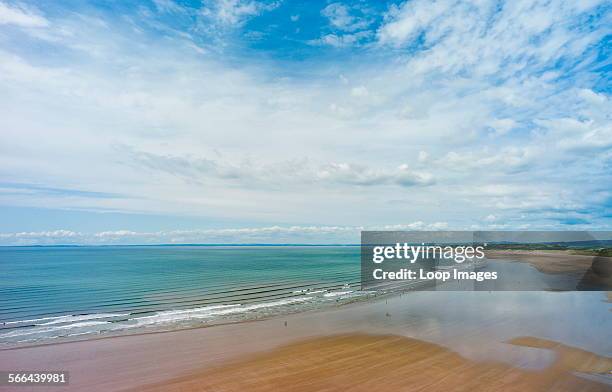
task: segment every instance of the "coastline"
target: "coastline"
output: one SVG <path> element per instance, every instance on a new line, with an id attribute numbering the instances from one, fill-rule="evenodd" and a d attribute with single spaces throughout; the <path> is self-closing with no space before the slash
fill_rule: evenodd
<path id="1" fill-rule="evenodd" d="M 82 337 L 66 337 L 58 338 L 58 341 L 52 341 L 44 340 L 33 343 L 14 343 L 4 347 L 0 346 L 0 353 L 7 351 L 50 346 L 55 346 L 69 344 L 120 338 L 125 337 L 133 337 L 162 334 L 170 334 L 185 331 L 215 328 L 220 328 L 228 326 L 262 322 L 281 319 L 281 320 L 298 315 L 303 315 L 325 313 L 336 309 L 357 306 L 365 302 L 372 303 L 404 294 L 399 292 L 390 292 L 388 293 L 380 293 L 375 295 L 356 297 L 350 301 L 304 310 L 297 309 L 288 313 L 269 316 L 264 316 L 260 318 L 247 318 L 240 320 L 235 320 L 231 319 L 212 323 L 200 324 L 187 327 L 170 328 L 158 327 L 151 327 L 150 330 L 119 331 L 115 333 L 109 333 L 102 336 L 90 335 Z"/>
<path id="2" fill-rule="evenodd" d="M 559 328 L 542 329 L 542 317 L 551 317 L 541 312 L 544 305 L 568 323 L 577 317 L 582 321 L 598 320 L 589 314 L 574 316 L 575 311 L 586 311 L 583 302 L 594 308 L 594 314 L 604 320 L 609 316 L 609 305 L 603 302 L 606 293 L 542 293 L 413 292 L 326 309 L 316 310 L 262 320 L 165 332 L 128 335 L 4 350 L 0 351 L 0 363 L 15 369 L 70 370 L 70 384 L 61 390 L 103 391 L 156 388 L 186 377 L 198 377 L 210 371 L 228 366 L 247 366 L 250 359 L 259 355 L 275 355 L 274 351 L 305 342 L 342 335 L 398 336 L 415 340 L 421 348 L 434 344 L 465 360 L 467 364 L 497 362 L 497 358 L 503 358 L 506 367 L 528 368 L 536 372 L 549 367 L 555 362 L 555 354 L 547 349 L 538 349 L 507 343 L 523 335 L 544 338 L 609 358 L 612 354 L 612 346 L 600 344 L 609 340 L 610 333 L 600 321 L 588 339 L 578 333 L 586 327 L 579 324 L 558 335 Z M 525 313 L 508 314 L 491 312 L 486 309 L 518 307 Z M 319 370 L 324 371 L 329 366 L 321 361 Z M 7 390 L 24 391 L 28 388 L 16 387 Z M 35 387 L 37 392 L 47 387 Z M 483 370 L 477 366 L 474 371 Z"/>
<path id="3" fill-rule="evenodd" d="M 195 317 L 193 323 L 180 325 L 162 323 L 134 329 L 118 329 L 114 331 L 106 331 L 101 334 L 79 334 L 64 336 L 53 339 L 8 343 L 4 346 L 0 346 L 0 351 L 48 345 L 53 345 L 92 340 L 106 339 L 124 336 L 136 336 L 148 334 L 168 333 L 178 331 L 214 327 L 288 317 L 295 314 L 319 312 L 325 312 L 340 307 L 352 306 L 364 302 L 374 302 L 384 298 L 396 296 L 409 291 L 399 290 L 375 293 L 355 291 L 357 287 L 351 287 L 350 295 L 335 296 L 343 292 L 330 292 L 324 296 L 333 295 L 341 301 L 323 303 L 319 303 L 314 307 L 305 307 L 295 306 L 289 307 L 278 313 L 246 315 L 240 318 L 232 317 L 227 317 L 211 320 L 205 319 L 199 323 Z M 549 250 L 496 250 L 487 252 L 487 257 L 497 262 L 520 263 L 528 264 L 544 275 L 569 277 L 584 285 L 591 286 L 602 283 L 608 287 L 612 287 L 611 277 L 593 274 L 592 267 L 595 262 L 603 260 L 607 269 L 612 265 L 612 258 L 583 255 L 577 255 L 567 251 Z M 177 312 L 190 312 L 194 310 L 188 308 Z M 297 305 L 301 305 L 300 297 L 294 297 L 297 301 Z M 78 315 L 66 317 L 82 317 Z"/>

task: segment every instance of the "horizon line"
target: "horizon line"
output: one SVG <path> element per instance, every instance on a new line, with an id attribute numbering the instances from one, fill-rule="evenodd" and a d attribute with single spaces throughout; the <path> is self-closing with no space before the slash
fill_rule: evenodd
<path id="1" fill-rule="evenodd" d="M 361 246 L 361 244 L 352 244 L 334 243 L 330 244 L 302 243 L 282 243 L 278 244 L 272 243 L 197 243 L 175 244 L 170 244 L 163 243 L 159 244 L 42 244 L 20 245 L 0 245 L 0 247 L 98 247 L 121 246 L 142 246 L 159 247 L 166 246 L 170 247 L 191 246 L 209 246 L 213 247 L 226 246 L 303 246 Z"/>

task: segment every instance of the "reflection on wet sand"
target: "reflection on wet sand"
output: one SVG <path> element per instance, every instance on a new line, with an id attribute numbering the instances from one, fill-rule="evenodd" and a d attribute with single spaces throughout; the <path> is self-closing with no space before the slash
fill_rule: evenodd
<path id="1" fill-rule="evenodd" d="M 551 390 L 560 391 L 609 391 L 611 386 L 576 376 L 573 372 L 608 374 L 612 371 L 612 359 L 549 341 L 526 337 L 514 339 L 511 344 L 554 350 L 558 359 L 550 366 L 538 371 L 521 369 L 493 361 L 480 362 L 469 360 L 441 346 L 415 339 L 392 335 L 346 334 L 311 339 L 292 344 L 222 366 L 205 370 L 157 384 L 149 385 L 139 389 L 147 391 L 265 391 L 285 390 L 302 391 L 350 390 L 355 391 L 409 391 L 420 390 L 465 391 L 484 390 L 533 391 Z"/>
<path id="2" fill-rule="evenodd" d="M 517 337 L 507 342 L 511 344 L 520 346 L 544 349 L 552 350 L 557 354 L 557 358 L 553 365 L 567 371 L 574 371 L 586 373 L 593 373 L 606 375 L 610 375 L 612 371 L 612 358 L 605 357 L 577 348 L 568 346 L 554 341 L 530 337 Z"/>

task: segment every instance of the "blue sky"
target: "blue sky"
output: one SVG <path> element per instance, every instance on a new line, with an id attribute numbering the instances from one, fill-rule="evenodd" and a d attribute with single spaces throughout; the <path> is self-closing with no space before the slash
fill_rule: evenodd
<path id="1" fill-rule="evenodd" d="M 610 5 L 603 1 L 301 1 L 224 0 L 220 1 L 0 1 L 0 244 L 259 242 L 356 242 L 361 229 L 610 229 L 612 220 L 612 129 L 610 97 Z"/>

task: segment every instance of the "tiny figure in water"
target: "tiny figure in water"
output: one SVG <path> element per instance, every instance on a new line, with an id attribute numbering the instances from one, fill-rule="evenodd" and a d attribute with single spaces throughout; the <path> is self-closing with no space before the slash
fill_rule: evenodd
<path id="1" fill-rule="evenodd" d="M 287 327 L 287 321 L 284 321 L 284 326 Z"/>
<path id="2" fill-rule="evenodd" d="M 386 317 L 391 317 L 390 313 L 387 312 L 386 315 Z"/>

